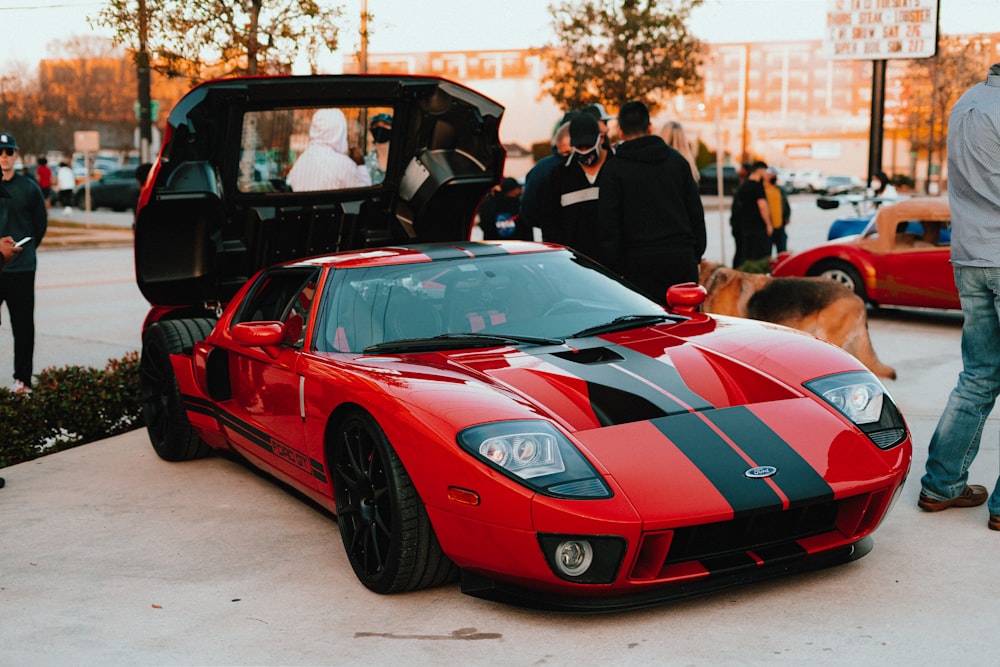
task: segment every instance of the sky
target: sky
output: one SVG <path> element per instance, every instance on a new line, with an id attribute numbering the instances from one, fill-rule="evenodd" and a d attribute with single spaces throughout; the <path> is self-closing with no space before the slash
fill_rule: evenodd
<path id="1" fill-rule="evenodd" d="M 368 11 L 375 16 L 370 26 L 369 52 L 383 52 L 524 48 L 543 45 L 551 40 L 551 17 L 548 11 L 549 0 L 367 0 Z M 707 0 L 694 13 L 690 27 L 696 36 L 710 42 L 821 39 L 828 0 Z M 0 24 L 5 28 L 0 44 L 0 67 L 18 61 L 32 66 L 41 59 L 60 55 L 51 45 L 74 34 L 110 34 L 92 29 L 87 18 L 96 15 L 107 0 L 0 0 Z M 997 0 L 939 0 L 942 33 L 1000 32 L 1000 13 Z M 339 4 L 345 8 L 345 20 L 341 33 L 342 49 L 348 52 L 358 49 L 358 23 L 363 0 L 320 0 Z M 341 60 L 339 54 L 323 62 L 324 67 L 333 70 Z"/>

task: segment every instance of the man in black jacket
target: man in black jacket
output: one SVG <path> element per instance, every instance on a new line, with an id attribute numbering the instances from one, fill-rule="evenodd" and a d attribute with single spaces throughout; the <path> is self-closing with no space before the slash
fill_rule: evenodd
<path id="1" fill-rule="evenodd" d="M 556 166 L 548 180 L 539 219 L 543 240 L 568 246 L 600 262 L 606 259 L 600 255 L 599 222 L 599 204 L 604 171 L 613 161 L 611 154 L 603 146 L 605 137 L 600 131 L 598 121 L 591 115 L 581 112 L 569 122 L 571 154 L 565 162 Z"/>
<path id="2" fill-rule="evenodd" d="M 665 304 L 667 288 L 671 285 L 698 281 L 698 266 L 706 247 L 706 232 L 703 206 L 689 164 L 683 156 L 652 132 L 648 110 L 642 102 L 635 101 L 624 104 L 618 115 L 619 130 L 623 140 L 604 173 L 600 199 L 599 227 L 601 236 L 601 256 L 609 265 L 653 299 Z"/>

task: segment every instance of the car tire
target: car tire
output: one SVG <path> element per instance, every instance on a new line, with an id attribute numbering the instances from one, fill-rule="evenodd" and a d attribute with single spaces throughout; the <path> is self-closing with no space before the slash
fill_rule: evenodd
<path id="1" fill-rule="evenodd" d="M 368 413 L 360 409 L 352 409 L 339 420 L 331 442 L 329 463 L 336 505 L 337 519 L 348 560 L 360 582 L 375 593 L 390 594 L 440 585 L 456 579 L 459 570 L 443 553 L 423 504 L 410 478 L 381 428 Z"/>
<path id="2" fill-rule="evenodd" d="M 214 327 L 214 321 L 205 317 L 191 319 L 167 320 L 154 323 L 144 333 L 140 364 L 140 385 L 142 410 L 150 440 L 156 453 L 163 459 L 169 461 L 181 461 L 199 458 L 210 454 L 210 449 L 195 432 L 187 417 L 169 355 L 190 351 L 194 343 L 204 339 Z"/>
<path id="3" fill-rule="evenodd" d="M 807 274 L 811 276 L 818 276 L 830 279 L 843 285 L 854 292 L 867 304 L 869 300 L 865 287 L 860 274 L 855 267 L 845 261 L 837 260 L 828 260 L 817 263 Z"/>

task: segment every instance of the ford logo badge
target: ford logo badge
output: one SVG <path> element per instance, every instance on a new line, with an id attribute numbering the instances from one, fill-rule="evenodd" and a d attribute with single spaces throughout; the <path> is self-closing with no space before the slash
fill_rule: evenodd
<path id="1" fill-rule="evenodd" d="M 748 469 L 744 473 L 747 478 L 756 479 L 761 479 L 771 477 L 777 473 L 777 468 L 773 466 L 758 466 Z"/>

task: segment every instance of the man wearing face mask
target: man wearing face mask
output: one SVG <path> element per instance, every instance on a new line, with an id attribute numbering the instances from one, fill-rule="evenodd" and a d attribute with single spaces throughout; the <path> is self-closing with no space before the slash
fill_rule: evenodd
<path id="1" fill-rule="evenodd" d="M 376 185 L 382 183 L 385 177 L 393 119 L 389 113 L 379 113 L 370 118 L 370 130 L 374 146 L 365 156 L 365 165 L 369 172 L 372 184 Z"/>
<path id="2" fill-rule="evenodd" d="M 612 159 L 611 153 L 603 148 L 604 137 L 600 131 L 597 121 L 592 115 L 581 113 L 571 119 L 569 130 L 572 150 L 567 159 L 552 171 L 543 200 L 539 219 L 543 240 L 568 246 L 598 261 L 602 261 L 598 235 L 598 201 L 603 170 Z"/>

